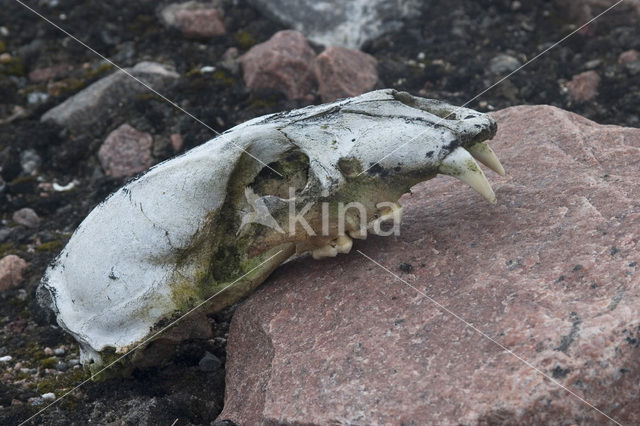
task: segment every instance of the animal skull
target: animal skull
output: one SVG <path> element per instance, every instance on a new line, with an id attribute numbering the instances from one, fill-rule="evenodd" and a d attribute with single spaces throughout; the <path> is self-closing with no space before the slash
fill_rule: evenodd
<path id="1" fill-rule="evenodd" d="M 503 176 L 504 170 L 485 141 L 496 133 L 496 123 L 485 114 L 392 90 L 381 90 L 333 103 L 255 118 L 180 156 L 160 164 L 114 193 L 88 215 L 43 277 L 40 294 L 57 315 L 58 323 L 79 341 L 82 363 L 97 366 L 144 343 L 161 327 L 229 286 L 226 290 L 210 300 L 190 323 L 197 324 L 205 314 L 217 311 L 247 295 L 279 265 L 294 254 L 311 250 L 314 259 L 350 252 L 353 238 L 366 238 L 367 232 L 379 232 L 381 222 L 399 216 L 398 198 L 417 183 L 433 178 L 439 173 L 458 177 L 494 204 L 496 196 L 474 158 Z M 181 340 L 191 335 L 186 326 L 179 332 L 167 333 L 166 339 Z"/>

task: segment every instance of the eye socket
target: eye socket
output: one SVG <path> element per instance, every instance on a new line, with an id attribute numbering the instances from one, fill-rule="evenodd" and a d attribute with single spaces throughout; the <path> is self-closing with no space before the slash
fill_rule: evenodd
<path id="1" fill-rule="evenodd" d="M 297 194 L 304 189 L 308 181 L 309 167 L 309 157 L 296 149 L 283 154 L 283 157 L 279 160 L 269 164 L 261 170 L 249 186 L 253 189 L 254 193 L 260 196 L 271 195 L 284 199 L 289 198 L 289 188 L 293 188 Z M 275 173 L 274 170 L 281 174 Z"/>

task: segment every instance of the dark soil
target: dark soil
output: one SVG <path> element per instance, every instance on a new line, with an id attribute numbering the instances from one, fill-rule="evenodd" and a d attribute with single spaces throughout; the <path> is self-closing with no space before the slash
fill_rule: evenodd
<path id="1" fill-rule="evenodd" d="M 0 170 L 0 257 L 13 253 L 30 262 L 22 287 L 0 292 L 0 356 L 11 355 L 13 360 L 0 366 L 0 424 L 19 424 L 47 404 L 39 398 L 48 391 L 60 396 L 88 377 L 77 364 L 78 351 L 74 341 L 56 326 L 55 319 L 35 302 L 35 290 L 45 268 L 89 211 L 126 180 L 105 177 L 95 155 L 107 133 L 125 122 L 154 135 L 154 155 L 158 162 L 173 155 L 168 135 L 179 132 L 185 140 L 183 151 L 213 138 L 212 132 L 154 96 L 140 97 L 104 120 L 104 128 L 91 134 L 71 135 L 38 119 L 47 110 L 111 71 L 112 67 L 13 0 L 2 3 L 0 23 L 9 33 L 0 37 L 0 52 L 9 52 L 10 58 L 0 64 Z M 190 40 L 160 24 L 157 10 L 168 2 L 112 0 L 101 2 L 43 0 L 26 2 L 120 66 L 132 66 L 143 59 L 173 65 L 181 77 L 177 84 L 163 93 L 220 132 L 258 115 L 303 106 L 272 92 L 249 93 L 239 74 L 220 65 L 225 50 L 235 46 L 242 53 L 255 44 L 266 40 L 283 26 L 266 19 L 242 0 L 225 3 L 227 34 L 205 42 Z M 425 0 L 423 16 L 409 20 L 403 30 L 368 43 L 363 49 L 378 59 L 381 85 L 461 105 L 501 78 L 489 69 L 491 59 L 505 53 L 525 62 L 578 27 L 554 1 L 523 1 L 517 12 L 508 0 Z M 640 50 L 640 28 L 636 15 L 620 8 L 588 27 L 468 105 L 484 112 L 520 104 L 550 104 L 575 112 L 598 122 L 638 127 L 640 123 L 640 68 L 617 63 L 619 54 L 630 49 Z M 206 372 L 197 365 L 207 350 L 224 361 L 227 332 L 232 310 L 210 318 L 216 339 L 185 343 L 177 348 L 171 363 L 161 368 L 137 372 L 130 378 L 87 383 L 32 421 L 41 424 L 174 424 L 211 424 L 221 409 L 224 392 L 224 369 Z M 588 102 L 573 102 L 563 87 L 573 76 L 591 68 L 602 77 L 597 96 Z M 36 229 L 29 229 L 12 222 L 12 213 L 25 206 L 34 209 L 43 220 Z M 27 77 L 32 70 L 63 64 L 69 69 L 50 83 L 35 83 Z M 25 174 L 20 159 L 29 150 L 41 159 L 41 165 L 32 174 Z M 72 192 L 54 192 L 50 183 L 65 184 L 78 181 Z M 218 71 L 204 75 L 198 71 L 203 65 L 215 66 Z M 46 350 L 64 347 L 63 355 L 52 355 Z M 18 108 L 23 108 L 18 118 L 6 121 Z M 34 99 L 37 93 L 46 94 L 46 99 Z"/>

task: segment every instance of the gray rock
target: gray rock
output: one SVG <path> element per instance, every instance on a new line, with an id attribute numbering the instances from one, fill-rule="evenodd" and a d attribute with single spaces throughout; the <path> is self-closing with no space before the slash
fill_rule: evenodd
<path id="1" fill-rule="evenodd" d="M 504 54 L 500 54 L 493 58 L 491 60 L 489 64 L 489 71 L 496 74 L 500 74 L 512 72 L 521 66 L 521 62 L 516 58 L 512 56 Z"/>
<path id="2" fill-rule="evenodd" d="M 15 211 L 12 216 L 13 221 L 28 228 L 35 228 L 40 224 L 40 219 L 36 212 L 30 208 L 22 208 L 22 209 Z"/>
<path id="3" fill-rule="evenodd" d="M 212 372 L 220 369 L 222 365 L 222 361 L 217 357 L 209 352 L 206 352 L 202 359 L 199 362 L 199 367 L 201 371 L 208 372 Z"/>
<path id="4" fill-rule="evenodd" d="M 402 19 L 418 15 L 421 2 L 417 0 L 354 0 L 350 1 L 336 0 L 249 0 L 249 3 L 260 9 L 266 14 L 283 23 L 303 33 L 313 42 L 327 46 L 334 45 L 352 48 L 359 48 L 364 42 L 378 37 L 387 32 L 398 30 L 402 27 Z"/>
<path id="5" fill-rule="evenodd" d="M 113 114 L 118 109 L 120 104 L 133 100 L 139 94 L 149 92 L 147 88 L 121 71 L 116 71 L 92 84 L 75 95 L 45 113 L 41 118 L 42 122 L 51 121 L 67 129 L 72 133 L 79 134 L 87 132 L 94 133 L 104 131 L 105 115 Z M 178 74 L 157 63 L 151 62 L 140 62 L 127 71 L 156 90 L 161 90 L 178 78 Z"/>
<path id="6" fill-rule="evenodd" d="M 20 152 L 20 162 L 22 169 L 23 173 L 28 175 L 34 172 L 40 166 L 42 161 L 40 157 L 35 150 L 30 149 Z"/>

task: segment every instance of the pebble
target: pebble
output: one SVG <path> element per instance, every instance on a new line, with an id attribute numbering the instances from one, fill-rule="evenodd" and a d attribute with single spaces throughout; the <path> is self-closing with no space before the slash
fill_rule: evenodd
<path id="1" fill-rule="evenodd" d="M 1 176 L 0 177 L 0 194 L 2 194 L 6 188 L 6 184 L 4 180 L 3 180 Z"/>
<path id="2" fill-rule="evenodd" d="M 521 66 L 521 62 L 516 58 L 512 56 L 504 54 L 500 54 L 490 60 L 488 68 L 491 72 L 495 74 L 499 74 L 508 73 L 514 71 Z"/>
<path id="3" fill-rule="evenodd" d="M 0 63 L 6 64 L 12 61 L 12 56 L 8 53 L 5 52 L 5 53 L 0 54 Z"/>
<path id="4" fill-rule="evenodd" d="M 147 169 L 153 164 L 152 153 L 153 139 L 151 134 L 139 131 L 125 123 L 113 131 L 109 134 L 100 148 L 98 154 L 99 161 L 107 175 L 114 177 L 121 177 L 132 176 Z"/>
<path id="5" fill-rule="evenodd" d="M 181 31 L 186 38 L 205 39 L 220 35 L 226 34 L 226 29 L 223 20 L 223 16 L 220 10 L 207 3 L 201 3 L 193 1 L 183 3 L 174 3 L 167 6 L 160 12 L 161 17 L 163 21 L 167 26 L 175 28 Z"/>
<path id="6" fill-rule="evenodd" d="M 636 50 L 632 49 L 621 53 L 618 58 L 618 63 L 621 64 L 625 64 L 636 61 L 640 59 L 640 53 Z"/>
<path id="7" fill-rule="evenodd" d="M 217 357 L 209 352 L 206 352 L 202 359 L 198 363 L 200 370 L 206 372 L 210 372 L 218 370 L 222 365 L 222 361 Z"/>
<path id="8" fill-rule="evenodd" d="M 62 361 L 58 361 L 56 365 L 56 370 L 64 372 L 65 371 L 69 368 L 68 367 L 66 363 Z"/>
<path id="9" fill-rule="evenodd" d="M 569 94 L 573 100 L 580 102 L 588 101 L 594 98 L 597 94 L 598 88 L 600 81 L 600 77 L 596 71 L 591 70 L 575 75 L 570 82 L 566 86 Z"/>
<path id="10" fill-rule="evenodd" d="M 0 362 L 10 362 L 13 358 L 9 355 L 4 356 L 0 357 Z"/>
<path id="11" fill-rule="evenodd" d="M 45 355 L 50 356 L 54 354 L 53 348 L 52 350 L 50 347 L 45 347 L 44 352 Z"/>
<path id="12" fill-rule="evenodd" d="M 65 348 L 63 347 L 59 347 L 54 350 L 54 354 L 57 356 L 61 356 L 65 354 Z"/>
<path id="13" fill-rule="evenodd" d="M 21 284 L 23 280 L 22 274 L 27 267 L 28 263 L 16 255 L 9 255 L 0 259 L 0 291 L 3 291 Z"/>
<path id="14" fill-rule="evenodd" d="M 41 398 L 46 401 L 52 401 L 56 399 L 56 395 L 54 393 L 50 392 L 41 395 Z"/>
<path id="15" fill-rule="evenodd" d="M 32 105 L 40 104 L 46 102 L 49 98 L 49 94 L 42 92 L 35 91 L 30 93 L 29 93 L 27 97 L 27 102 Z"/>
<path id="16" fill-rule="evenodd" d="M 35 150 L 31 149 L 27 149 L 20 153 L 20 163 L 24 174 L 29 175 L 38 169 L 42 162 L 41 158 Z"/>
<path id="17" fill-rule="evenodd" d="M 640 72 L 640 60 L 635 60 L 637 61 L 630 62 L 626 64 L 625 63 L 625 68 L 633 75 L 639 74 Z"/>
<path id="18" fill-rule="evenodd" d="M 77 358 L 73 358 L 69 360 L 68 359 L 68 364 L 73 367 L 81 365 L 80 364 L 80 360 Z"/>
<path id="19" fill-rule="evenodd" d="M 12 218 L 13 221 L 28 228 L 35 228 L 39 225 L 41 220 L 37 214 L 33 209 L 29 208 L 23 208 L 13 213 Z"/>
<path id="20" fill-rule="evenodd" d="M 184 143 L 182 136 L 178 133 L 175 133 L 170 135 L 170 137 L 171 145 L 175 153 L 179 152 L 182 148 Z"/>

